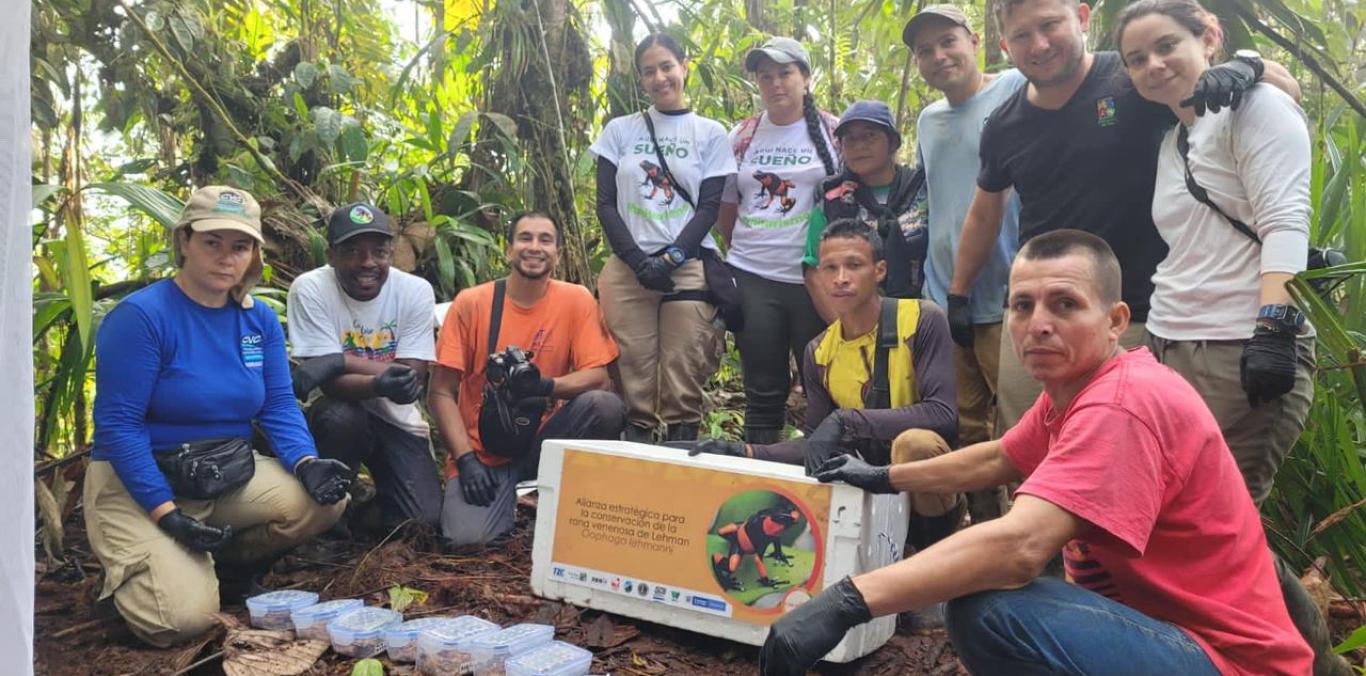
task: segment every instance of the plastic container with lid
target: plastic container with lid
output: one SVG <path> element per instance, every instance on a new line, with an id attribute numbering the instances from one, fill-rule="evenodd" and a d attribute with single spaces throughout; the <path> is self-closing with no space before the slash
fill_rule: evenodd
<path id="1" fill-rule="evenodd" d="M 385 630 L 385 638 L 387 654 L 390 660 L 396 662 L 412 663 L 416 661 L 418 653 L 418 638 L 421 631 L 427 628 L 436 626 L 444 622 L 449 622 L 452 618 L 444 617 L 426 617 L 407 621 Z"/>
<path id="2" fill-rule="evenodd" d="M 553 641 L 507 659 L 505 667 L 507 676 L 582 676 L 588 673 L 591 667 L 593 656 L 591 652 L 580 647 L 560 641 Z"/>
<path id="3" fill-rule="evenodd" d="M 453 618 L 443 618 L 442 622 L 420 629 L 418 636 L 417 668 L 419 673 L 431 676 L 444 676 L 448 674 L 469 674 L 472 663 L 469 645 L 476 637 L 497 632 L 500 628 L 498 624 L 473 616 L 462 616 Z"/>
<path id="4" fill-rule="evenodd" d="M 257 595 L 246 599 L 246 605 L 249 611 L 251 626 L 261 629 L 275 631 L 289 631 L 293 629 L 290 616 L 292 611 L 317 604 L 318 593 L 296 590 L 280 590 Z"/>
<path id="5" fill-rule="evenodd" d="M 363 603 L 360 599 L 338 599 L 309 606 L 292 611 L 290 616 L 297 638 L 316 640 L 326 642 L 331 640 L 327 630 L 327 624 L 349 610 L 362 607 Z"/>
<path id="6" fill-rule="evenodd" d="M 496 633 L 479 636 L 470 642 L 470 651 L 473 661 L 473 676 L 502 676 L 506 673 L 504 669 L 505 660 L 552 641 L 554 637 L 554 627 L 550 625 L 524 623 L 511 626 Z"/>
<path id="7" fill-rule="evenodd" d="M 339 654 L 356 658 L 370 657 L 385 650 L 385 635 L 388 630 L 401 624 L 403 619 L 401 614 L 392 610 L 376 607 L 363 607 L 345 612 L 327 625 L 327 629 L 334 651 Z"/>

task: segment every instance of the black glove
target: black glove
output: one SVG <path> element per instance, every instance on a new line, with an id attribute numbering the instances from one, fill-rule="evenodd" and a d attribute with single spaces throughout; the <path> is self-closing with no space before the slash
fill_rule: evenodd
<path id="1" fill-rule="evenodd" d="M 1294 386 L 1297 356 L 1295 335 L 1289 332 L 1258 326 L 1250 340 L 1245 344 L 1240 360 L 1240 379 L 1250 404 L 1255 407 L 1261 403 L 1273 400 L 1290 391 Z"/>
<path id="2" fill-rule="evenodd" d="M 483 507 L 491 504 L 495 498 L 498 487 L 498 479 L 494 471 L 479 460 L 473 451 L 457 457 L 456 463 L 459 474 L 458 479 L 465 502 L 470 505 Z"/>
<path id="3" fill-rule="evenodd" d="M 373 378 L 373 387 L 376 395 L 387 398 L 398 404 L 408 404 L 416 401 L 420 393 L 421 384 L 418 380 L 416 373 L 412 368 L 402 365 L 393 365 Z"/>
<path id="4" fill-rule="evenodd" d="M 674 266 L 662 256 L 652 256 L 647 258 L 636 268 L 635 273 L 640 284 L 647 289 L 667 294 L 674 292 L 674 283 L 672 277 Z"/>
<path id="5" fill-rule="evenodd" d="M 538 397 L 548 397 L 553 393 L 554 381 L 550 378 L 543 377 L 535 364 L 527 363 L 525 367 L 517 368 L 509 379 L 509 387 L 511 391 L 517 398 Z"/>
<path id="6" fill-rule="evenodd" d="M 694 443 L 689 450 L 689 456 L 696 456 L 704 453 L 724 456 L 749 457 L 746 451 L 746 444 L 742 442 L 717 439 L 703 439 Z"/>
<path id="7" fill-rule="evenodd" d="M 332 505 L 346 496 L 347 490 L 352 482 L 352 470 L 340 460 L 316 458 L 300 462 L 295 469 L 295 474 L 311 497 L 321 505 Z"/>
<path id="8" fill-rule="evenodd" d="M 232 536 L 231 525 L 220 528 L 207 525 L 176 508 L 159 519 L 157 525 L 179 542 L 194 551 L 212 553 L 221 548 Z"/>
<path id="9" fill-rule="evenodd" d="M 764 676 L 802 676 L 818 661 L 838 644 L 849 630 L 872 619 L 871 614 L 862 595 L 848 576 L 808 602 L 786 613 L 773 624 L 760 653 L 760 673 Z"/>
<path id="10" fill-rule="evenodd" d="M 844 434 L 844 425 L 841 412 L 837 410 L 829 414 L 813 431 L 807 439 L 807 446 L 804 458 L 805 471 L 808 476 L 814 476 L 819 468 L 828 460 L 842 452 L 840 447 Z"/>
<path id="11" fill-rule="evenodd" d="M 303 359 L 291 372 L 293 390 L 297 399 L 306 400 L 309 393 L 314 389 L 344 373 L 345 369 L 345 360 L 342 352 Z"/>
<path id="12" fill-rule="evenodd" d="M 899 492 L 890 485 L 889 466 L 874 466 L 859 458 L 846 454 L 840 454 L 826 461 L 818 470 L 814 476 L 821 482 L 841 481 L 872 493 L 895 493 Z"/>
<path id="13" fill-rule="evenodd" d="M 969 297 L 950 294 L 947 299 L 947 314 L 951 335 L 954 342 L 961 347 L 966 348 L 972 347 L 974 343 L 974 326 Z"/>
<path id="14" fill-rule="evenodd" d="M 1235 58 L 1206 70 L 1199 78 L 1191 96 L 1179 103 L 1184 107 L 1193 106 L 1197 116 L 1203 115 L 1207 109 L 1212 113 L 1217 113 L 1223 106 L 1235 111 L 1241 103 L 1245 91 L 1261 79 L 1264 67 L 1260 60 Z"/>

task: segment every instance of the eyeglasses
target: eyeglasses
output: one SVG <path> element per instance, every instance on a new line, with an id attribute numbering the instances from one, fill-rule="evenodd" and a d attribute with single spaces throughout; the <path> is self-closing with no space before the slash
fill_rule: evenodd
<path id="1" fill-rule="evenodd" d="M 342 259 L 348 261 L 363 260 L 366 258 L 372 258 L 378 262 L 387 262 L 391 259 L 393 252 L 392 247 L 384 247 L 372 249 L 350 246 L 344 246 L 336 249 L 336 254 Z"/>

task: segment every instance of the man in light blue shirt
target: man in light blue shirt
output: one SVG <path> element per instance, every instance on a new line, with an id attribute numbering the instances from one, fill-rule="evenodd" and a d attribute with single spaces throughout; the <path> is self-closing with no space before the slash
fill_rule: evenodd
<path id="1" fill-rule="evenodd" d="M 959 440 L 963 446 L 991 439 L 989 416 L 996 386 L 1004 302 L 1010 265 L 1018 245 L 1018 197 L 1011 196 L 1000 234 L 969 298 L 948 294 L 963 221 L 974 194 L 980 164 L 979 149 L 982 128 L 991 112 L 1027 82 L 1014 68 L 995 75 L 980 72 L 977 66 L 980 41 L 960 9 L 952 5 L 932 5 L 917 13 L 903 29 L 903 40 L 912 50 L 917 67 L 927 84 L 946 95 L 922 111 L 916 129 L 918 163 L 926 171 L 929 229 L 929 247 L 924 293 L 948 312 L 954 341 L 960 423 Z M 973 499 L 973 521 L 999 516 L 999 506 L 993 493 Z"/>

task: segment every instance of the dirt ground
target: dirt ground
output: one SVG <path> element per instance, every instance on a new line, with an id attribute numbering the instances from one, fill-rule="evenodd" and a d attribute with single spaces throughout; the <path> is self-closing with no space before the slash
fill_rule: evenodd
<path id="1" fill-rule="evenodd" d="M 425 605 L 407 608 L 405 617 L 476 614 L 504 625 L 524 621 L 555 624 L 557 638 L 594 651 L 594 674 L 671 675 L 705 674 L 709 676 L 757 673 L 757 648 L 644 622 L 532 597 L 529 582 L 535 504 L 525 500 L 519 504 L 517 527 L 504 547 L 441 552 L 431 534 L 411 531 L 322 541 L 299 550 L 277 563 L 264 586 L 318 591 L 323 599 L 361 597 L 370 605 L 387 605 L 391 586 L 402 585 L 428 593 Z M 90 553 L 78 509 L 67 513 L 62 563 L 49 563 L 40 548 L 37 581 L 35 672 L 46 675 L 87 674 L 156 675 L 221 674 L 222 630 L 195 644 L 165 651 L 142 646 L 128 631 L 109 602 L 94 604 L 101 566 Z M 823 666 L 819 674 L 964 674 L 942 632 L 919 635 L 899 632 L 885 647 L 850 665 Z M 355 662 L 328 651 L 307 674 L 350 674 Z M 382 658 L 387 674 L 416 674 L 411 665 L 395 665 Z M 246 624 L 247 614 L 241 606 L 223 609 Z"/>

